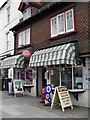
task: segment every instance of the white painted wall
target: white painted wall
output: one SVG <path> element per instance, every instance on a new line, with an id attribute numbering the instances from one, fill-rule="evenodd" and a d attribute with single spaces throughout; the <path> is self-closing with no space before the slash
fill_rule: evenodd
<path id="1" fill-rule="evenodd" d="M 21 0 L 17 0 L 19 1 L 16 0 L 18 2 L 14 2 L 16 1 L 14 0 L 9 0 L 7 4 L 0 10 L 0 58 L 3 54 L 4 55 L 8 53 L 7 46 L 6 48 L 7 44 L 6 33 L 9 32 L 9 35 L 10 45 L 9 49 L 11 56 L 14 52 L 14 37 L 12 32 L 8 30 L 17 24 L 22 17 L 22 13 L 18 10 L 18 8 L 20 4 Z M 10 21 L 8 24 L 7 19 L 7 7 L 10 6 Z"/>
<path id="2" fill-rule="evenodd" d="M 85 90 L 87 91 L 83 93 L 79 93 L 78 96 L 78 101 L 76 101 L 76 100 L 72 94 L 70 94 L 71 96 L 71 98 L 73 105 L 81 106 L 86 107 L 90 107 L 90 103 L 89 100 L 90 102 L 89 98 L 90 100 L 89 96 L 90 90 Z"/>

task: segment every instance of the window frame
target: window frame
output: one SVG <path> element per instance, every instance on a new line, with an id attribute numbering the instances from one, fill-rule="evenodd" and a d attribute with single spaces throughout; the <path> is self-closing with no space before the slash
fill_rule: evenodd
<path id="1" fill-rule="evenodd" d="M 70 8 L 72 9 L 66 10 L 66 11 L 59 14 L 55 16 L 50 18 L 50 29 L 51 27 L 50 34 L 51 38 L 55 37 L 59 35 L 67 34 L 68 33 L 76 31 L 75 30 L 75 21 L 74 12 L 74 8 Z M 72 15 L 73 25 L 73 29 L 67 30 L 67 26 L 66 13 L 70 11 L 72 11 Z M 64 31 L 62 32 L 58 32 L 59 31 L 58 28 L 59 27 L 58 23 L 59 25 L 58 20 L 58 16 L 62 15 L 63 13 L 64 15 Z M 56 16 L 57 25 L 57 33 L 56 34 L 52 34 L 52 30 L 53 32 L 52 27 L 52 18 L 53 20 Z"/>
<path id="2" fill-rule="evenodd" d="M 10 6 L 8 6 L 7 9 L 7 21 L 9 24 L 10 20 Z"/>
<path id="3" fill-rule="evenodd" d="M 73 9 L 71 9 L 65 12 L 66 24 L 66 31 L 67 33 L 73 31 L 74 31 L 74 13 Z M 72 18 L 73 24 L 73 28 L 69 30 L 67 28 L 67 18 L 66 14 L 69 12 L 72 11 Z"/>
<path id="4" fill-rule="evenodd" d="M 30 16 L 31 18 L 31 12 L 32 14 L 31 10 L 32 12 L 31 7 L 26 8 L 23 12 L 23 20 L 25 20 L 29 18 Z M 30 9 L 30 15 L 28 15 L 28 9 Z M 25 12 L 25 16 L 24 18 L 24 14 Z"/>
<path id="5" fill-rule="evenodd" d="M 31 39 L 30 28 L 27 29 L 18 33 L 18 48 L 31 44 Z M 29 30 L 29 43 L 26 43 L 26 39 L 27 34 L 26 31 Z M 21 45 L 19 44 L 20 42 L 19 36 L 21 33 L 21 37 L 22 43 Z M 25 33 L 24 38 L 23 37 L 23 33 Z M 24 39 L 25 41 L 23 41 Z M 23 43 L 25 42 L 25 44 Z"/>
<path id="6" fill-rule="evenodd" d="M 65 16 L 64 12 L 58 15 L 57 16 L 57 26 L 58 24 L 57 29 L 59 27 L 58 18 L 58 16 L 62 16 L 60 15 L 64 14 L 64 31 L 62 32 L 58 32 L 58 34 L 61 34 L 59 35 L 64 34 L 65 34 Z"/>
<path id="7" fill-rule="evenodd" d="M 53 35 L 52 34 L 52 19 L 56 18 L 57 21 L 57 16 L 56 16 L 52 18 L 51 19 L 51 23 L 50 21 L 51 25 L 51 37 L 57 36 L 58 34 L 57 33 Z"/>
<path id="8" fill-rule="evenodd" d="M 7 32 L 6 35 L 6 49 L 9 50 L 9 42 L 10 44 L 9 36 L 9 32 Z"/>

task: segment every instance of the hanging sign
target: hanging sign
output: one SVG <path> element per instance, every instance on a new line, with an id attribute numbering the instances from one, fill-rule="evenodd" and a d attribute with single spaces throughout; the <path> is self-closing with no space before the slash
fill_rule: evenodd
<path id="1" fill-rule="evenodd" d="M 57 86 L 59 87 L 55 87 L 55 90 L 52 101 L 51 107 L 52 109 L 54 105 L 60 103 L 63 111 L 64 113 L 64 108 L 71 106 L 72 110 L 73 109 L 72 102 L 67 88 L 63 86 Z"/>
<path id="2" fill-rule="evenodd" d="M 24 50 L 22 53 L 24 57 L 28 58 L 28 56 L 29 58 L 31 54 L 29 50 Z"/>
<path id="3" fill-rule="evenodd" d="M 14 79 L 16 80 L 13 80 L 14 90 L 15 95 L 17 93 L 22 93 L 23 91 L 22 80 L 18 79 Z"/>

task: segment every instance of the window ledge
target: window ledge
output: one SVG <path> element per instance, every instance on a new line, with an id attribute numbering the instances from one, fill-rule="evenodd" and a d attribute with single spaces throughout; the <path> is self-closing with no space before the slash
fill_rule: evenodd
<path id="1" fill-rule="evenodd" d="M 66 36 L 71 35 L 75 33 L 77 33 L 77 31 L 73 31 L 71 32 L 70 32 L 63 34 L 60 35 L 60 34 L 56 36 L 48 38 L 50 39 L 48 40 L 54 40 L 58 38 L 62 38 Z"/>
<path id="2" fill-rule="evenodd" d="M 86 91 L 83 89 L 69 89 L 68 91 L 72 93 L 82 93 Z"/>
<path id="3" fill-rule="evenodd" d="M 22 49 L 28 47 L 30 47 L 32 45 L 28 44 L 20 47 L 18 47 L 18 49 Z"/>

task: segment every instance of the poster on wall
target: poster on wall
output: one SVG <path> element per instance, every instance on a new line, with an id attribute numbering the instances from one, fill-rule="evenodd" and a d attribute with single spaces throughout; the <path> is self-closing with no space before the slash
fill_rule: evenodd
<path id="1" fill-rule="evenodd" d="M 14 79 L 16 80 L 13 80 L 14 91 L 15 95 L 17 93 L 22 93 L 23 91 L 22 80 L 18 79 Z"/>
<path id="2" fill-rule="evenodd" d="M 54 74 L 54 69 L 50 69 L 50 75 L 53 76 Z"/>
<path id="3" fill-rule="evenodd" d="M 14 79 L 13 78 L 13 68 L 10 68 L 8 71 L 8 78 Z"/>
<path id="4" fill-rule="evenodd" d="M 86 72 L 86 89 L 90 89 L 90 69 L 87 69 Z"/>

